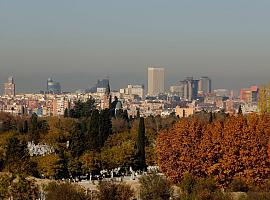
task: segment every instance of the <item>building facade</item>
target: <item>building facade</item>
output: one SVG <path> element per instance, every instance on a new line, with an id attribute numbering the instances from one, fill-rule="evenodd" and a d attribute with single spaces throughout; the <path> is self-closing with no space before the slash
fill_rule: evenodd
<path id="1" fill-rule="evenodd" d="M 198 92 L 199 94 L 204 96 L 205 95 L 210 94 L 212 89 L 212 82 L 210 78 L 205 76 L 203 78 L 202 76 L 199 80 L 198 85 Z"/>
<path id="2" fill-rule="evenodd" d="M 61 92 L 61 87 L 59 82 L 56 82 L 51 79 L 53 78 L 49 78 L 47 81 L 47 92 L 50 94 L 60 94 Z"/>
<path id="3" fill-rule="evenodd" d="M 15 96 L 15 85 L 13 77 L 9 77 L 8 80 L 8 82 L 6 83 L 4 83 L 4 95 L 9 96 Z"/>
<path id="4" fill-rule="evenodd" d="M 164 81 L 164 68 L 160 68 L 150 67 L 148 69 L 148 95 L 151 96 L 157 96 L 165 92 Z"/>

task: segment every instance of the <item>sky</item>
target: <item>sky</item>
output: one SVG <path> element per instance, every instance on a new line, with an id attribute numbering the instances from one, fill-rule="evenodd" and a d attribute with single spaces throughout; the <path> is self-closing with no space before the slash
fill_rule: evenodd
<path id="1" fill-rule="evenodd" d="M 136 84 L 147 84 L 147 66 L 164 66 L 166 77 L 166 85 L 168 86 L 188 76 L 209 76 L 212 80 L 214 88 L 222 88 L 235 89 L 255 84 L 263 84 L 268 82 L 270 73 L 270 28 L 269 24 L 270 14 L 270 0 L 264 0 L 202 0 L 91 0 L 48 0 L 44 1 L 30 0 L 0 0 L 0 83 L 4 83 L 9 75 L 14 77 L 18 92 L 31 92 L 45 90 L 47 77 L 51 77 L 60 82 L 65 91 L 71 91 L 88 88 L 94 84 L 98 78 L 109 77 L 113 89 L 124 87 L 129 83 Z"/>

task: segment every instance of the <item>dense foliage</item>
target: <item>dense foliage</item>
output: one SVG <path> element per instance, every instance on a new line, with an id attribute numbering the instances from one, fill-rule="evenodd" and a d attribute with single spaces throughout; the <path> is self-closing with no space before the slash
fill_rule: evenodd
<path id="1" fill-rule="evenodd" d="M 93 99 L 84 102 L 80 101 L 76 102 L 74 108 L 70 109 L 66 109 L 64 117 L 38 117 L 35 113 L 29 116 L 28 115 L 14 116 L 10 114 L 0 112 L 0 171 L 6 171 L 21 174 L 25 174 L 40 178 L 59 179 L 73 178 L 84 175 L 96 174 L 103 169 L 109 170 L 120 167 L 123 168 L 122 172 L 128 171 L 129 168 L 145 170 L 146 165 L 156 165 L 156 155 L 155 148 L 158 131 L 169 127 L 178 119 L 172 116 L 165 118 L 158 117 L 138 118 L 128 117 L 127 110 L 114 110 L 110 109 L 96 110 Z M 54 149 L 53 153 L 42 155 L 36 155 L 30 156 L 27 145 L 28 142 L 34 142 L 34 144 L 44 144 Z"/>
<path id="2" fill-rule="evenodd" d="M 230 116 L 223 120 L 216 120 L 210 124 L 195 117 L 183 119 L 169 130 L 162 131 L 157 140 L 157 144 L 158 162 L 162 171 L 175 183 L 179 183 L 182 179 L 184 174 L 187 172 L 198 177 L 213 177 L 216 182 L 221 186 L 227 186 L 234 178 L 239 177 L 246 181 L 249 184 L 263 184 L 266 180 L 270 178 L 270 145 L 269 141 L 270 133 L 270 117 L 266 115 L 251 114 L 246 116 L 240 114 L 237 116 Z"/>

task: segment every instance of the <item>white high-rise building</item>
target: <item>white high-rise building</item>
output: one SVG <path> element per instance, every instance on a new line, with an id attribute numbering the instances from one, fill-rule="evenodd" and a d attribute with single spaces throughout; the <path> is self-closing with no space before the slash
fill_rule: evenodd
<path id="1" fill-rule="evenodd" d="M 148 95 L 151 96 L 158 96 L 160 94 L 164 93 L 164 68 L 160 68 L 150 67 L 148 69 Z"/>

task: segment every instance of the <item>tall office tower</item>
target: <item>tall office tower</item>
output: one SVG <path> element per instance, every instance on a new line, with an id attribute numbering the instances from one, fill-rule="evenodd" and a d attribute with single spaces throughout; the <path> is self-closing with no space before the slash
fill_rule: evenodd
<path id="1" fill-rule="evenodd" d="M 211 79 L 208 77 L 204 77 L 206 76 L 202 77 L 201 77 L 199 81 L 198 88 L 198 90 L 201 95 L 205 95 L 211 93 L 212 86 L 211 85 Z"/>
<path id="2" fill-rule="evenodd" d="M 96 88 L 96 92 L 103 93 L 105 92 L 109 84 L 109 79 L 105 78 L 107 79 L 100 79 L 97 81 Z"/>
<path id="3" fill-rule="evenodd" d="M 194 80 L 193 77 L 188 77 L 183 81 L 184 87 L 184 99 L 185 99 L 189 101 L 196 100 L 198 96 L 198 82 L 199 82 L 198 80 Z"/>
<path id="4" fill-rule="evenodd" d="M 6 83 L 4 83 L 4 95 L 11 96 L 15 96 L 15 86 L 13 77 L 12 76 L 8 78 L 8 82 Z"/>
<path id="5" fill-rule="evenodd" d="M 171 94 L 172 94 L 179 96 L 182 100 L 184 97 L 184 91 L 185 85 L 185 81 L 180 81 L 174 85 L 170 86 L 170 90 Z"/>
<path id="6" fill-rule="evenodd" d="M 160 94 L 164 93 L 164 68 L 159 68 L 149 67 L 148 70 L 148 95 L 151 96 L 158 96 Z"/>
<path id="7" fill-rule="evenodd" d="M 60 94 L 61 92 L 61 87 L 59 82 L 56 82 L 51 79 L 53 78 L 49 78 L 47 81 L 47 92 L 53 94 Z"/>

